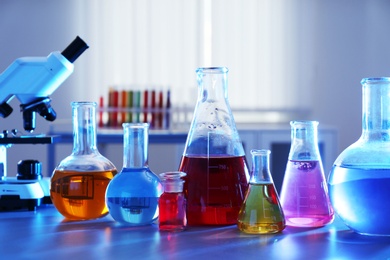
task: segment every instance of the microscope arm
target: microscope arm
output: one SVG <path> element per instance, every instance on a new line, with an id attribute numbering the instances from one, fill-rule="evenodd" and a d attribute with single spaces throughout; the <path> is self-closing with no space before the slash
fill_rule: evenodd
<path id="1" fill-rule="evenodd" d="M 62 53 L 56 51 L 51 53 L 46 57 L 27 57 L 16 59 L 0 76 L 0 116 L 5 118 L 12 113 L 12 108 L 8 103 L 15 97 L 21 102 L 21 111 L 23 112 L 24 126 L 25 130 L 30 131 L 35 130 L 35 112 L 37 112 L 47 120 L 52 121 L 57 117 L 50 105 L 50 100 L 49 96 L 66 80 L 73 71 L 73 62 L 89 47 L 81 38 L 77 37 Z"/>

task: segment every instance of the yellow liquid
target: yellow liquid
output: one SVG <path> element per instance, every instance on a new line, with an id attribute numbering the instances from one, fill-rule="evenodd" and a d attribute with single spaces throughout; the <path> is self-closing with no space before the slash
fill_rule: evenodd
<path id="1" fill-rule="evenodd" d="M 245 200 L 240 210 L 238 218 L 238 228 L 245 233 L 256 234 L 267 234 L 281 232 L 285 227 L 285 219 L 274 185 L 271 183 L 267 184 L 250 184 L 246 196 Z"/>
<path id="2" fill-rule="evenodd" d="M 107 186 L 116 173 L 116 169 L 111 171 L 84 172 L 70 171 L 55 171 L 51 179 L 51 183 L 50 194 L 52 202 L 59 212 L 66 218 L 76 220 L 83 220 L 100 218 L 108 214 L 108 209 L 105 203 L 105 194 Z"/>

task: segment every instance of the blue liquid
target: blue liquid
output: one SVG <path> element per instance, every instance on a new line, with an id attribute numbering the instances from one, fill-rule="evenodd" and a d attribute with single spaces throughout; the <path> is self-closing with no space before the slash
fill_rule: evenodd
<path id="1" fill-rule="evenodd" d="M 117 221 L 123 224 L 132 225 L 145 225 L 150 224 L 157 219 L 158 215 L 158 197 L 142 197 L 137 198 L 133 197 L 107 197 L 106 202 L 110 213 L 113 218 Z"/>
<path id="2" fill-rule="evenodd" d="M 159 211 L 158 206 L 158 200 L 163 191 L 163 187 L 158 177 L 147 168 L 138 168 L 132 169 L 124 168 L 121 172 L 116 175 L 110 182 L 107 188 L 106 197 L 106 202 L 109 212 L 114 219 L 124 225 L 145 225 L 150 224 L 157 220 Z"/>
<path id="3" fill-rule="evenodd" d="M 390 170 L 386 169 L 373 169 L 369 170 L 361 169 L 350 169 L 335 166 L 331 173 L 329 181 L 329 189 L 330 199 L 335 210 L 347 226 L 359 234 L 374 235 L 390 236 L 390 227 L 389 223 L 390 211 L 390 206 L 388 206 L 388 198 L 390 198 Z"/>

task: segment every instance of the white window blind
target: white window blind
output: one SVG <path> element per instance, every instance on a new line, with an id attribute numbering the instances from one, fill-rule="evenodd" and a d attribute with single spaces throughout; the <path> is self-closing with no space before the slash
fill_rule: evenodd
<path id="1" fill-rule="evenodd" d="M 306 57 L 310 56 L 311 47 L 301 45 L 300 37 L 307 37 L 312 31 L 309 21 L 302 21 L 297 10 L 305 11 L 305 5 L 300 3 L 280 0 L 246 0 L 242 1 L 230 0 L 163 0 L 131 0 L 96 1 L 90 0 L 76 2 L 77 15 L 75 23 L 88 41 L 91 46 L 88 57 L 88 67 L 83 68 L 85 77 L 88 81 L 89 90 L 85 94 L 98 100 L 99 96 L 106 95 L 110 86 L 117 86 L 121 88 L 170 88 L 172 95 L 172 105 L 178 107 L 189 106 L 191 113 L 196 101 L 197 91 L 195 69 L 199 67 L 216 66 L 225 66 L 229 68 L 229 99 L 233 112 L 237 111 L 237 120 L 252 121 L 275 121 L 282 120 L 290 113 L 307 114 L 310 106 L 310 81 L 303 72 L 313 70 L 313 66 Z"/>

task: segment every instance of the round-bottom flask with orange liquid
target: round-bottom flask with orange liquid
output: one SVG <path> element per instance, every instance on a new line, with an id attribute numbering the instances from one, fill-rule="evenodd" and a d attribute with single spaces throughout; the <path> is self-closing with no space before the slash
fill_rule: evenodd
<path id="1" fill-rule="evenodd" d="M 96 135 L 96 108 L 97 104 L 93 102 L 72 102 L 73 134 L 74 137 L 72 154 L 61 161 L 54 171 L 51 180 L 50 194 L 53 204 L 62 215 L 68 219 L 77 220 L 84 220 L 100 218 L 108 214 L 108 209 L 105 203 L 105 195 L 106 189 L 110 181 L 117 172 L 116 167 L 106 158 L 100 154 L 97 148 Z"/>

